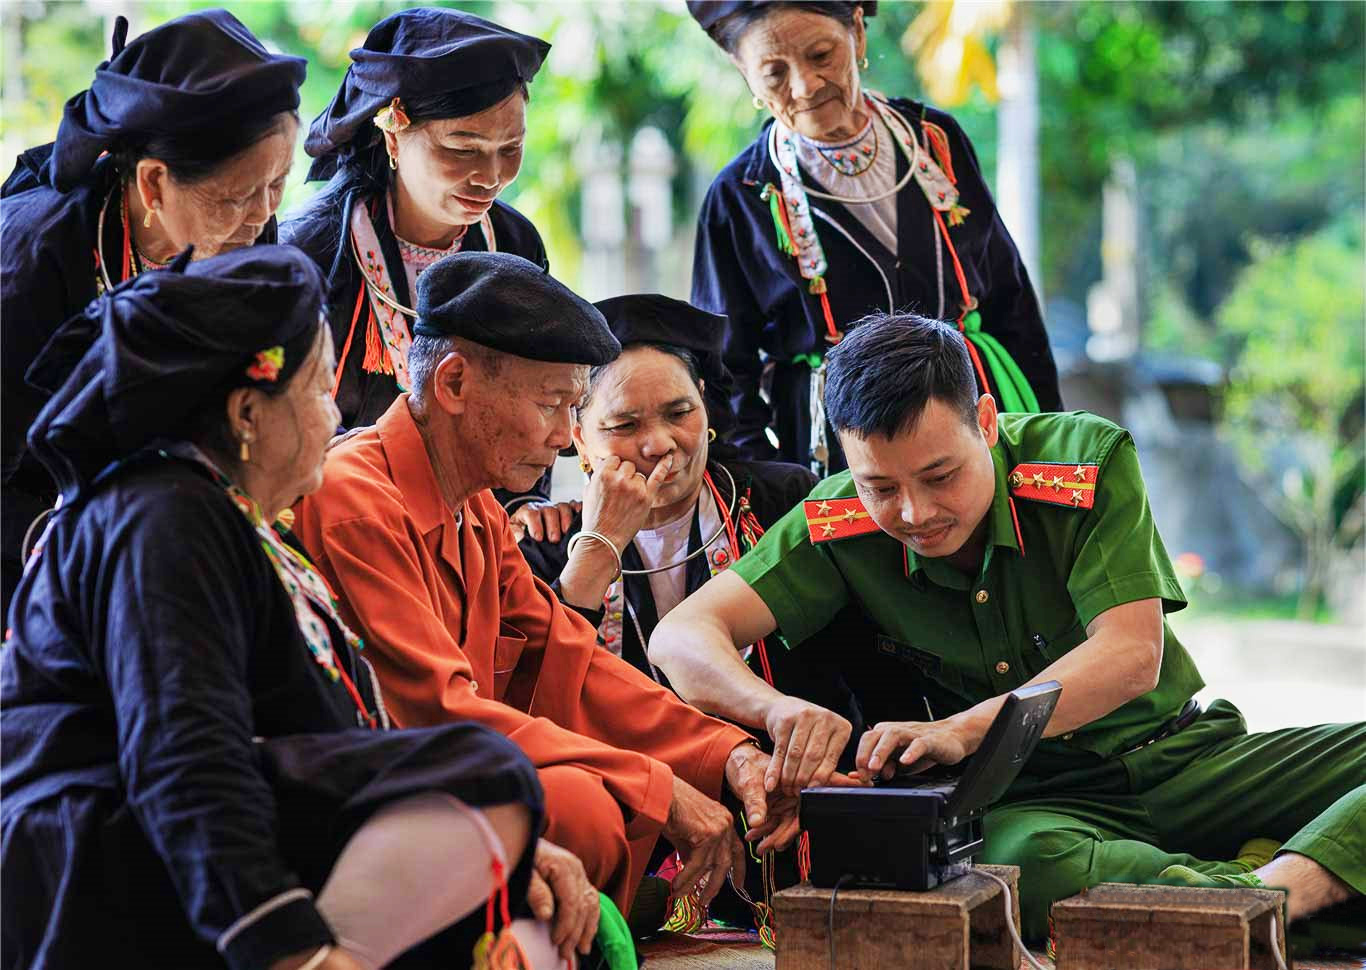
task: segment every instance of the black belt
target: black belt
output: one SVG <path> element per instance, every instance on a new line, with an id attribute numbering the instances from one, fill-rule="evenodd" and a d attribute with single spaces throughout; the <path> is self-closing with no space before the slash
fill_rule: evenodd
<path id="1" fill-rule="evenodd" d="M 1149 737 L 1130 748 L 1120 753 L 1121 757 L 1178 734 L 1197 720 L 1202 712 L 1200 703 L 1192 698 L 1186 702 L 1177 715 L 1165 722 Z"/>

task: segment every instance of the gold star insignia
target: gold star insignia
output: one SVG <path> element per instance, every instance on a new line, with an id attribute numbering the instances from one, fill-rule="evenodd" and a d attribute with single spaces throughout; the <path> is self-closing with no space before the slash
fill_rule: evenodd
<path id="1" fill-rule="evenodd" d="M 817 508 L 820 515 L 828 515 L 832 509 L 829 502 L 822 500 Z"/>
<path id="2" fill-rule="evenodd" d="M 1045 476 L 1040 472 L 1036 472 L 1032 477 L 1032 481 L 1035 486 L 1042 488 L 1045 484 Z"/>
<path id="3" fill-rule="evenodd" d="M 1050 484 L 1055 491 L 1055 492 L 1060 490 L 1063 484 L 1063 480 L 1062 476 L 1054 476 Z"/>
<path id="4" fill-rule="evenodd" d="M 1083 492 L 1079 490 L 1074 490 L 1072 494 L 1072 503 L 1074 506 L 1079 505 L 1084 500 Z"/>
<path id="5" fill-rule="evenodd" d="M 846 510 L 843 516 L 844 520 L 853 523 L 857 517 L 857 512 L 851 508 Z"/>
<path id="6" fill-rule="evenodd" d="M 827 523 L 822 526 L 822 536 L 827 537 L 834 535 L 837 529 L 831 523 Z"/>
<path id="7" fill-rule="evenodd" d="M 1081 481 L 1086 481 L 1086 468 L 1081 465 L 1077 465 L 1074 471 L 1074 474 L 1077 479 Z"/>

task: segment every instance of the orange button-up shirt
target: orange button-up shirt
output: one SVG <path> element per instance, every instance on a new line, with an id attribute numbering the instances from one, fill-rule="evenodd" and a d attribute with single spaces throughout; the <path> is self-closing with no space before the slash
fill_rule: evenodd
<path id="1" fill-rule="evenodd" d="M 479 492 L 462 507 L 459 520 L 445 504 L 421 436 L 402 395 L 374 425 L 334 448 L 327 457 L 324 486 L 297 506 L 295 531 L 340 599 L 343 616 L 365 640 L 365 654 L 378 672 L 389 711 L 401 726 L 423 726 L 464 719 L 483 723 L 512 739 L 538 768 L 570 764 L 594 773 L 623 808 L 629 839 L 656 833 L 667 819 L 674 773 L 713 798 L 720 796 L 725 758 L 748 734 L 691 707 L 597 644 L 595 630 L 529 571 L 502 508 L 488 491 Z"/>

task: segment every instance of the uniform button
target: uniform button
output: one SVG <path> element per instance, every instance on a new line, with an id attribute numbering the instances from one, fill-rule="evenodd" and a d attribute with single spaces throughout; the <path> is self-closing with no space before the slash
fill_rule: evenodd
<path id="1" fill-rule="evenodd" d="M 1009 672 L 1010 666 L 1007 661 L 1001 660 L 995 666 L 996 673 L 1003 675 Z"/>
<path id="2" fill-rule="evenodd" d="M 988 602 L 989 598 L 989 594 L 984 588 L 976 592 L 975 599 L 978 604 L 984 604 Z"/>
<path id="3" fill-rule="evenodd" d="M 1070 732 L 1063 735 L 1062 738 L 1065 741 L 1069 741 L 1073 739 L 1074 735 L 1072 732 Z"/>
<path id="4" fill-rule="evenodd" d="M 477 692 L 479 688 L 479 685 L 477 681 L 471 680 L 471 687 L 472 691 Z"/>

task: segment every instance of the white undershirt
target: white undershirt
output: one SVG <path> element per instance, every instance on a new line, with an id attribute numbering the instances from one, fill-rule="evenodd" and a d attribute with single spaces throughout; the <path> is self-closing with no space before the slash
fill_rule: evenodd
<path id="1" fill-rule="evenodd" d="M 680 561 L 687 555 L 693 515 L 690 509 L 684 516 L 653 529 L 638 531 L 633 541 L 644 568 L 649 569 Z M 686 581 L 689 564 L 685 563 L 669 570 L 652 574 L 648 577 L 657 616 L 660 620 L 686 596 Z M 701 539 L 705 541 L 715 534 L 721 522 L 710 489 L 704 487 L 700 494 L 697 507 Z M 716 540 L 716 544 L 724 544 L 725 540 L 724 535 Z"/>
<path id="2" fill-rule="evenodd" d="M 868 169 L 858 176 L 841 174 L 827 159 L 820 149 L 825 148 L 827 153 L 836 146 L 832 143 L 819 142 L 799 135 L 793 141 L 800 167 L 831 194 L 854 199 L 888 193 L 896 183 L 896 158 L 899 150 L 892 134 L 883 120 L 873 111 L 868 123 L 858 137 L 839 146 L 849 145 L 855 151 L 863 143 L 872 141 L 873 125 L 877 126 L 877 154 Z M 852 214 L 895 256 L 897 252 L 896 226 L 897 193 L 891 193 L 879 201 L 868 203 L 844 203 Z M 825 200 L 814 194 L 810 197 L 814 206 L 821 207 Z"/>

